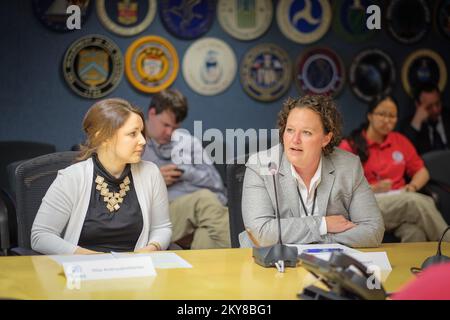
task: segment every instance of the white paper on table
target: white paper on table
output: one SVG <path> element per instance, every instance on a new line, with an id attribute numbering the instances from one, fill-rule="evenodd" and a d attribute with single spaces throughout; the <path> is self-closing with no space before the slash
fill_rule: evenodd
<path id="1" fill-rule="evenodd" d="M 77 283 L 82 281 L 101 280 L 105 280 L 125 278 L 148 277 L 156 276 L 156 272 L 152 262 L 152 258 L 148 256 L 135 256 L 131 258 L 123 259 L 114 258 L 112 259 L 103 259 L 66 262 L 62 263 L 62 264 L 67 280 L 72 283 Z"/>
<path id="2" fill-rule="evenodd" d="M 161 269 L 184 268 L 192 268 L 192 265 L 175 253 L 169 252 L 156 252 L 151 254 L 147 253 L 134 254 L 120 253 L 113 253 L 115 257 L 125 258 L 135 256 L 149 256 L 152 258 L 155 268 Z"/>
<path id="3" fill-rule="evenodd" d="M 358 251 L 356 252 L 343 252 L 346 254 L 360 262 L 367 267 L 367 271 L 370 273 L 374 272 L 375 276 L 383 282 L 386 280 L 392 270 L 392 268 L 386 252 L 362 252 Z M 327 261 L 330 259 L 332 253 L 328 252 L 326 253 L 318 253 L 313 255 L 320 259 Z"/>
<path id="4" fill-rule="evenodd" d="M 299 255 L 305 251 L 305 250 L 316 249 L 342 249 L 342 253 L 346 254 L 353 253 L 360 253 L 361 251 L 356 250 L 344 245 L 336 243 L 331 243 L 333 244 L 301 244 L 303 245 L 295 244 L 287 244 L 288 246 L 292 246 L 297 247 Z M 310 254 L 317 255 L 321 255 L 325 253 L 307 253 Z"/>
<path id="5" fill-rule="evenodd" d="M 193 268 L 190 264 L 175 253 L 165 252 L 156 252 L 158 253 L 146 254 L 115 253 L 100 254 L 90 255 L 53 255 L 49 257 L 56 262 L 61 265 L 64 263 L 68 263 L 88 261 L 104 260 L 117 259 L 130 258 L 138 256 L 150 256 L 152 259 L 154 267 L 158 269 L 183 268 Z"/>
<path id="6" fill-rule="evenodd" d="M 368 268 L 369 273 L 375 271 L 375 275 L 377 275 L 377 269 L 380 273 L 381 281 L 385 281 L 389 275 L 392 270 L 392 268 L 386 252 L 362 252 L 358 253 L 350 253 L 349 255 L 359 261 Z"/>

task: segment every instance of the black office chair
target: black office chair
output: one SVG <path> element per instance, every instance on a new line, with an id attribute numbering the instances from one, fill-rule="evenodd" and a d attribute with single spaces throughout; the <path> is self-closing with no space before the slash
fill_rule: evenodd
<path id="1" fill-rule="evenodd" d="M 422 157 L 430 174 L 430 181 L 426 187 L 430 192 L 435 200 L 438 208 L 447 224 L 450 224 L 450 169 L 449 165 L 450 161 L 450 150 L 443 151 L 437 151 L 426 153 Z"/>
<path id="2" fill-rule="evenodd" d="M 229 216 L 230 232 L 231 244 L 232 248 L 240 248 L 238 234 L 245 230 L 242 215 L 242 198 L 243 182 L 246 168 L 245 164 L 239 164 L 235 163 L 233 164 L 228 164 L 226 169 L 227 179 L 228 205 Z"/>
<path id="3" fill-rule="evenodd" d="M 225 187 L 227 187 L 228 181 L 227 175 L 228 177 L 227 170 L 229 164 L 236 163 L 236 159 L 245 159 L 244 164 L 252 152 L 257 152 L 265 150 L 271 147 L 272 143 L 270 136 L 264 137 L 264 138 L 265 145 L 261 143 L 261 140 L 258 136 L 257 141 L 256 150 L 250 150 L 250 143 L 248 138 L 245 138 L 244 142 L 245 142 L 243 151 L 240 145 L 238 149 L 238 139 L 236 138 L 232 141 L 226 141 L 230 144 L 228 144 L 224 141 L 220 141 L 219 144 L 222 144 L 222 157 L 218 157 L 214 152 L 211 155 L 215 161 L 214 160 L 214 165 L 221 177 Z M 216 141 L 214 140 L 210 141 L 202 141 L 202 145 L 204 149 L 209 145 Z"/>
<path id="4" fill-rule="evenodd" d="M 245 230 L 242 215 L 242 198 L 243 182 L 246 168 L 245 164 L 248 160 L 248 159 L 255 150 L 250 150 L 249 143 L 250 142 L 246 141 L 245 148 L 245 154 L 240 154 L 235 145 L 234 153 L 239 155 L 226 165 L 226 183 L 228 199 L 231 246 L 235 249 L 240 247 L 238 235 Z M 272 142 L 269 136 L 262 144 L 259 138 L 256 152 L 264 151 L 272 146 Z"/>
<path id="5" fill-rule="evenodd" d="M 211 155 L 215 161 L 213 161 L 214 165 L 220 176 L 225 187 L 227 182 L 226 179 L 226 151 L 227 146 L 225 142 L 220 142 L 222 145 L 223 150 L 222 151 L 223 153 L 221 158 L 218 157 L 214 151 Z M 214 142 L 214 140 L 212 141 L 202 141 L 202 146 L 204 150 L 208 145 L 209 145 Z"/>
<path id="6" fill-rule="evenodd" d="M 80 153 L 71 151 L 54 153 L 38 157 L 24 162 L 18 165 L 15 172 L 16 182 L 17 223 L 18 227 L 18 248 L 14 248 L 10 251 L 14 254 L 25 255 L 33 254 L 30 239 L 32 225 L 43 198 L 46 192 L 56 177 L 58 171 L 65 168 L 74 163 L 76 156 Z"/>
<path id="7" fill-rule="evenodd" d="M 55 152 L 56 150 L 55 146 L 51 144 L 37 142 L 27 141 L 0 141 L 0 187 L 7 192 L 10 193 L 10 187 L 8 183 L 7 170 L 7 165 L 15 161 L 29 159 L 34 158 L 38 156 Z"/>
<path id="8" fill-rule="evenodd" d="M 450 171 L 448 165 L 450 162 L 450 151 L 435 151 L 421 155 L 430 174 L 430 180 L 420 191 L 420 192 L 433 198 L 437 208 L 438 208 L 447 224 L 450 224 Z M 392 233 L 386 232 L 384 236 L 383 243 L 400 242 L 400 239 L 396 238 Z"/>
<path id="9" fill-rule="evenodd" d="M 16 230 L 11 228 L 15 228 L 16 224 L 15 211 L 15 203 L 9 199 L 14 199 L 14 193 L 13 186 L 10 185 L 7 172 L 7 166 L 11 163 L 15 161 L 33 158 L 42 155 L 55 152 L 55 146 L 50 144 L 30 141 L 0 141 L 0 188 L 2 191 L 1 197 L 6 207 L 5 211 L 2 211 L 0 218 L 0 247 L 3 252 L 7 252 L 8 249 L 17 242 L 16 234 Z"/>
<path id="10" fill-rule="evenodd" d="M 1 254 L 8 255 L 9 251 L 11 247 L 17 246 L 17 229 L 16 210 L 15 205 L 13 199 L 9 195 L 9 194 L 0 188 L 0 244 Z"/>
<path id="11" fill-rule="evenodd" d="M 6 205 L 3 200 L 3 199 L 0 198 L 0 238 L 1 250 L 0 255 L 7 255 L 7 253 L 8 247 L 4 248 L 3 247 L 5 242 L 8 246 L 9 244 L 9 238 L 8 217 L 8 212 L 6 206 Z"/>

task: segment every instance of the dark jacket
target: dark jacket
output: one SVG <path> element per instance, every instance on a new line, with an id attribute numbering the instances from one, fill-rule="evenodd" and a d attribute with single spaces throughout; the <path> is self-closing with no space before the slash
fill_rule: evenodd
<path id="1" fill-rule="evenodd" d="M 416 148 L 419 154 L 423 154 L 434 150 L 432 144 L 430 140 L 429 131 L 429 126 L 425 121 L 423 124 L 420 131 L 418 131 L 411 126 L 412 117 L 410 117 L 403 124 L 400 129 L 410 140 Z M 443 108 L 442 114 L 442 118 L 445 134 L 447 141 L 447 148 L 449 147 L 450 137 L 450 112 L 444 109 Z"/>

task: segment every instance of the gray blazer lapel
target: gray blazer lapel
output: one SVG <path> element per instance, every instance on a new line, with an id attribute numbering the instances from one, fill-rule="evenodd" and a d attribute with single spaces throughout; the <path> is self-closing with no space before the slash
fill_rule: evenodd
<path id="1" fill-rule="evenodd" d="M 300 217 L 299 198 L 296 190 L 297 186 L 297 182 L 292 175 L 291 170 L 291 166 L 283 151 L 279 173 L 279 182 L 280 186 L 279 188 L 279 192 L 282 193 L 285 200 L 292 212 L 295 217 Z"/>
<path id="2" fill-rule="evenodd" d="M 319 216 L 326 216 L 326 211 L 328 202 L 335 178 L 334 171 L 335 169 L 333 164 L 329 157 L 323 156 L 322 165 L 322 172 L 321 181 L 318 187 L 317 192 L 318 192 L 317 197 L 317 203 L 319 211 Z"/>

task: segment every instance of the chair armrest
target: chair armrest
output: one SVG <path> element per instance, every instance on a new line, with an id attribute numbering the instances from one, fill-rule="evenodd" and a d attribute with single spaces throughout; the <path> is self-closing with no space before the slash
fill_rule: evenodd
<path id="1" fill-rule="evenodd" d="M 21 256 L 31 256 L 40 255 L 42 254 L 31 249 L 19 247 L 15 247 L 10 250 L 12 255 Z"/>
<path id="2" fill-rule="evenodd" d="M 437 207 L 440 201 L 438 193 L 434 191 L 434 189 L 436 185 L 433 181 L 429 181 L 419 192 L 421 193 L 430 196 L 434 201 L 436 205 Z"/>
<path id="3" fill-rule="evenodd" d="M 0 198 L 0 249 L 6 253 L 10 246 L 10 239 L 9 228 L 8 213 L 7 208 L 3 200 L 3 199 Z"/>

